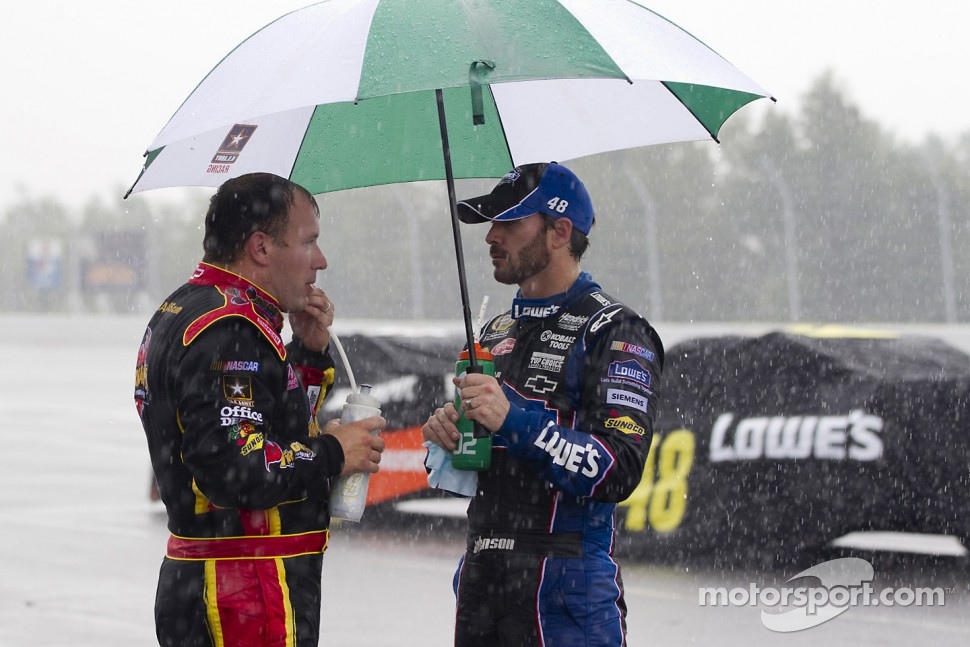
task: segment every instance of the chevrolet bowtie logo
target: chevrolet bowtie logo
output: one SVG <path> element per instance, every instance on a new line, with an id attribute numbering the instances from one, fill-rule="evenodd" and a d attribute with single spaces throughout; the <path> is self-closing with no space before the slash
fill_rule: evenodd
<path id="1" fill-rule="evenodd" d="M 526 387 L 539 394 L 545 394 L 553 391 L 557 387 L 558 382 L 550 380 L 543 375 L 535 375 L 527 380 L 525 384 Z"/>

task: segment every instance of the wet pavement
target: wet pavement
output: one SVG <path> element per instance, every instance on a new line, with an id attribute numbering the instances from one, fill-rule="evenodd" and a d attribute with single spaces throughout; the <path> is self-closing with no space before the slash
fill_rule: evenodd
<path id="1" fill-rule="evenodd" d="M 79 321 L 0 317 L 0 544 L 5 558 L 0 562 L 0 647 L 61 646 L 125 647 L 154 644 L 153 607 L 157 570 L 167 537 L 161 506 L 148 500 L 149 477 L 147 451 L 131 398 L 134 358 L 142 323 L 118 318 Z M 629 645 L 708 645 L 970 645 L 970 572 L 966 557 L 930 557 L 897 553 L 859 553 L 873 563 L 876 587 L 938 587 L 946 593 L 943 606 L 854 607 L 821 626 L 789 634 L 772 633 L 761 623 L 759 606 L 700 606 L 699 588 L 782 587 L 795 573 L 746 567 L 650 563 L 621 557 L 629 610 Z M 452 574 L 463 543 L 460 521 L 394 512 L 367 512 L 363 523 L 336 526 L 324 563 L 323 643 L 345 647 L 450 645 L 453 622 Z"/>

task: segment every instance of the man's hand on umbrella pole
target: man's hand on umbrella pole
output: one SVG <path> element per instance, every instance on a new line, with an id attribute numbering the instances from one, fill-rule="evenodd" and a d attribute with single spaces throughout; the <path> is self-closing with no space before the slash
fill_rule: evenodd
<path id="1" fill-rule="evenodd" d="M 480 424 L 489 431 L 495 433 L 503 425 L 511 406 L 496 378 L 490 375 L 479 373 L 467 373 L 463 376 L 453 378 L 453 382 L 461 393 L 461 405 L 466 419 Z"/>

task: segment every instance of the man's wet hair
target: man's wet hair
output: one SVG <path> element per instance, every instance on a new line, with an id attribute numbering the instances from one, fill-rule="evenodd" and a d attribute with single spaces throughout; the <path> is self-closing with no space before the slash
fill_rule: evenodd
<path id="1" fill-rule="evenodd" d="M 309 191 L 288 179 L 269 173 L 250 173 L 225 181 L 211 198 L 205 221 L 205 232 L 203 242 L 204 262 L 222 264 L 234 262 L 240 258 L 250 236 L 256 232 L 263 232 L 277 240 L 282 240 L 285 234 L 289 210 L 299 195 L 303 195 L 318 210 L 316 203 Z"/>
<path id="2" fill-rule="evenodd" d="M 576 261 L 580 261 L 590 245 L 590 240 L 587 234 L 574 227 L 572 230 L 569 245 L 569 250 L 570 254 Z M 543 218 L 545 228 L 550 229 L 554 227 L 558 218 L 545 214 L 541 214 Z M 595 216 L 590 226 L 595 226 Z"/>

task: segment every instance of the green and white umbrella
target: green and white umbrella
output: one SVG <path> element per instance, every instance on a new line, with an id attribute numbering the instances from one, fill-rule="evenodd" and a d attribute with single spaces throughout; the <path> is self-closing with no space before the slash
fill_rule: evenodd
<path id="1" fill-rule="evenodd" d="M 454 197 L 454 178 L 501 177 L 514 166 L 529 162 L 564 161 L 602 152 L 670 142 L 715 139 L 723 123 L 743 105 L 770 94 L 703 43 L 665 18 L 630 0 L 329 0 L 286 14 L 239 44 L 203 79 L 148 147 L 145 165 L 130 192 L 172 186 L 219 186 L 228 178 L 255 171 L 271 172 L 291 179 L 316 194 L 357 187 L 423 180 L 447 180 L 467 330 L 471 330 Z"/>

